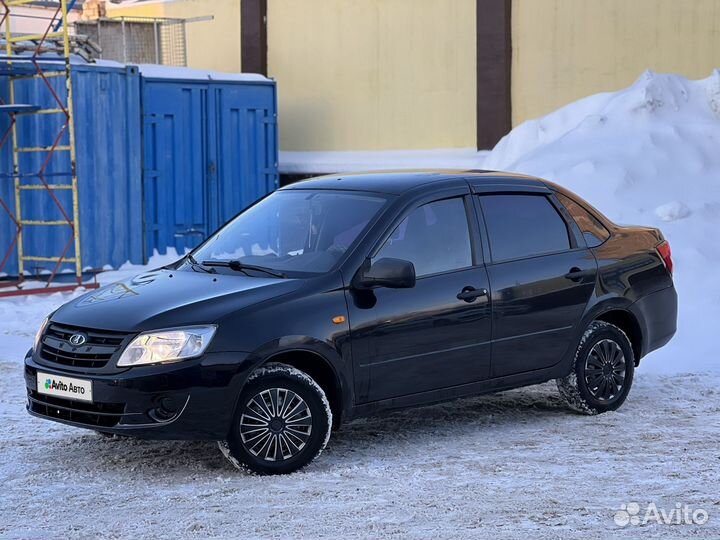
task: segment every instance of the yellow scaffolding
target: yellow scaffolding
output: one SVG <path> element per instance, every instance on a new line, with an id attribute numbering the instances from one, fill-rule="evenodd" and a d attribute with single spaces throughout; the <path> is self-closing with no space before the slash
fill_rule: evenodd
<path id="1" fill-rule="evenodd" d="M 0 60 L 2 71 L 9 79 L 9 102 L 0 105 L 0 109 L 10 115 L 9 138 L 7 133 L 0 140 L 0 147 L 10 138 L 12 146 L 12 173 L 4 176 L 14 181 L 14 209 L 0 198 L 0 207 L 9 215 L 16 228 L 16 235 L 7 246 L 0 246 L 0 269 L 7 263 L 13 250 L 17 254 L 18 278 L 12 282 L 0 282 L 0 287 L 7 285 L 15 286 L 13 290 L 0 289 L 0 296 L 67 290 L 80 286 L 95 287 L 95 283 L 83 285 L 75 133 L 73 109 L 73 87 L 71 73 L 71 39 L 68 26 L 68 0 L 61 0 L 44 33 L 29 35 L 12 35 L 13 7 L 29 3 L 25 0 L 0 0 L 0 24 L 5 26 L 5 57 Z M 61 115 L 64 119 L 52 143 L 45 146 L 20 146 L 18 119 L 25 116 L 50 117 Z M 25 248 L 24 227 L 69 227 L 70 236 L 60 255 L 36 253 L 28 254 Z M 22 192 L 46 191 L 62 215 L 62 219 L 24 219 Z M 41 79 L 57 106 L 43 108 L 30 104 L 17 103 L 16 98 L 16 82 L 30 78 Z M 23 288 L 22 284 L 28 274 L 26 267 L 28 262 L 48 262 L 55 263 L 43 288 Z M 54 157 L 69 152 L 70 170 L 65 176 L 70 181 L 49 183 L 47 173 Z M 22 155 L 27 153 L 45 153 L 40 170 L 32 172 L 22 171 Z M 74 264 L 75 283 L 71 285 L 54 283 L 62 264 Z M 55 192 L 68 189 L 72 195 L 72 211 L 66 210 Z M 65 77 L 65 97 L 55 90 L 49 78 L 61 76 Z M 63 70 L 45 71 L 44 62 L 62 62 Z"/>

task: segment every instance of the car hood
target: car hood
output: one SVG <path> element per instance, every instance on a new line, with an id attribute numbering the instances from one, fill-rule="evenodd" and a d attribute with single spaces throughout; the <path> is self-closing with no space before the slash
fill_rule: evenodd
<path id="1" fill-rule="evenodd" d="M 88 328 L 128 332 L 135 332 L 188 325 L 214 323 L 228 314 L 258 303 L 295 291 L 302 286 L 303 281 L 295 279 L 281 279 L 235 275 L 201 273 L 190 271 L 174 271 L 163 269 L 149 272 L 97 289 L 67 303 L 52 315 L 52 322 Z"/>

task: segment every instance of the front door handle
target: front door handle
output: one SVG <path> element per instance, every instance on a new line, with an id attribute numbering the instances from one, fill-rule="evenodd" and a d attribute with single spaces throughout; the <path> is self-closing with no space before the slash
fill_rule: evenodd
<path id="1" fill-rule="evenodd" d="M 574 282 L 578 282 L 582 280 L 589 275 L 590 272 L 584 271 L 577 267 L 572 267 L 569 272 L 564 275 L 564 277 Z"/>
<path id="2" fill-rule="evenodd" d="M 461 292 L 457 294 L 457 299 L 462 300 L 469 303 L 473 302 L 476 298 L 484 296 L 488 296 L 488 290 L 485 288 L 475 288 L 471 286 L 465 286 Z"/>

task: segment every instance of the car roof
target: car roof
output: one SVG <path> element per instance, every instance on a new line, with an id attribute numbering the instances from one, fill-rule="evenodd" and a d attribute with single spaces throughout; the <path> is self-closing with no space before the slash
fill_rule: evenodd
<path id="1" fill-rule="evenodd" d="M 544 182 L 537 178 L 514 173 L 484 170 L 468 170 L 439 169 L 435 170 L 401 170 L 343 173 L 326 175 L 299 181 L 284 187 L 283 190 L 302 189 L 328 189 L 376 192 L 390 194 L 400 194 L 413 189 L 433 184 L 455 180 L 467 180 L 474 184 L 486 183 L 496 185 L 500 188 L 504 185 L 516 185 L 545 186 Z"/>

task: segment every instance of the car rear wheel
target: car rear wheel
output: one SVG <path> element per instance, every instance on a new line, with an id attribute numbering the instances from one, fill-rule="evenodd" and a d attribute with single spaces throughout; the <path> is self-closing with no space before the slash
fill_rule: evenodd
<path id="1" fill-rule="evenodd" d="M 306 373 L 285 364 L 272 363 L 261 367 L 253 373 L 243 389 L 228 439 L 219 443 L 221 451 L 236 467 L 260 474 L 279 474 L 290 473 L 300 469 L 318 457 L 327 444 L 332 427 L 332 415 L 329 403 L 323 389 Z"/>
<path id="2" fill-rule="evenodd" d="M 571 408 L 586 414 L 596 414 L 614 410 L 620 407 L 626 399 L 632 385 L 635 364 L 632 346 L 628 336 L 618 327 L 605 321 L 593 321 L 582 336 L 574 358 L 573 370 L 566 377 L 556 380 L 561 395 Z"/>

